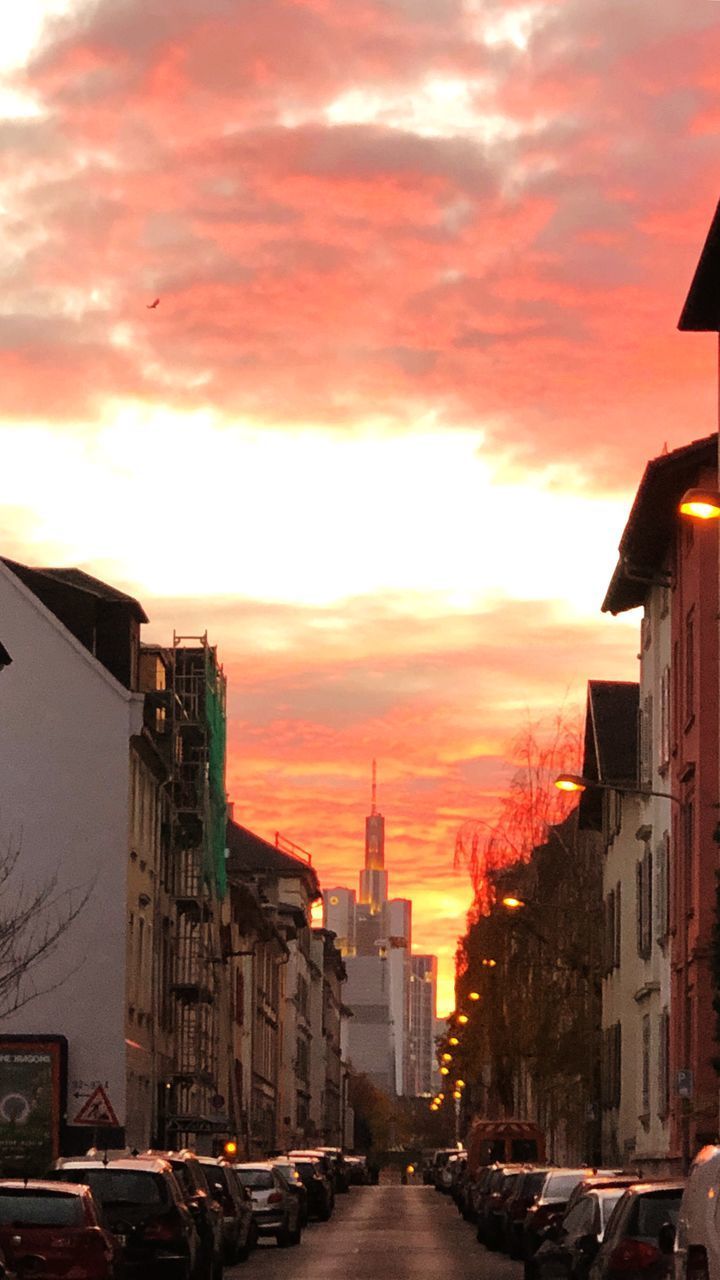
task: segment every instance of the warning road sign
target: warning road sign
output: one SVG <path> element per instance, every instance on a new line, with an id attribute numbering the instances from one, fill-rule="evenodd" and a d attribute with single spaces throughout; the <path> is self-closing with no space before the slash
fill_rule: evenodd
<path id="1" fill-rule="evenodd" d="M 111 1126 L 118 1126 L 118 1120 L 107 1094 L 102 1086 L 97 1086 L 95 1090 L 89 1095 L 76 1115 L 72 1123 L 78 1125 L 100 1126 L 104 1125 Z"/>

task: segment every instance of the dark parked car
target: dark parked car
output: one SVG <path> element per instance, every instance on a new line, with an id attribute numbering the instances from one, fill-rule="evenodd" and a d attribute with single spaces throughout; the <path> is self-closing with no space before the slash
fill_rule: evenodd
<path id="1" fill-rule="evenodd" d="M 524 1260 L 526 1280 L 534 1280 L 534 1256 L 544 1238 L 547 1228 L 552 1224 L 560 1222 L 567 1206 L 570 1195 L 579 1182 L 583 1181 L 592 1172 L 586 1167 L 573 1169 L 563 1168 L 548 1171 L 541 1191 L 535 1202 L 528 1210 L 523 1225 L 522 1252 Z"/>
<path id="2" fill-rule="evenodd" d="M 522 1256 L 523 1225 L 528 1211 L 540 1195 L 549 1169 L 544 1168 L 533 1168 L 520 1173 L 506 1204 L 505 1215 L 505 1248 L 511 1258 L 519 1260 Z"/>
<path id="3" fill-rule="evenodd" d="M 495 1165 L 478 1194 L 476 1202 L 477 1226 L 477 1240 L 493 1248 L 497 1246 L 496 1235 L 498 1224 L 494 1216 L 502 1201 L 504 1190 L 513 1190 L 517 1176 L 521 1170 L 517 1165 Z M 508 1184 L 509 1177 L 513 1179 L 512 1184 Z"/>
<path id="4" fill-rule="evenodd" d="M 103 1223 L 101 1210 L 88 1186 L 61 1186 L 55 1181 L 5 1180 L 0 1183 L 0 1246 L 8 1266 L 20 1275 L 31 1272 L 38 1276 L 82 1276 L 83 1280 L 112 1280 L 121 1256 L 120 1244 Z"/>
<path id="5" fill-rule="evenodd" d="M 144 1277 L 150 1272 L 168 1280 L 190 1280 L 195 1274 L 199 1251 L 199 1240 L 194 1221 L 168 1162 L 154 1157 L 132 1157 L 113 1159 L 107 1162 L 96 1157 L 79 1157 L 60 1160 L 52 1175 L 53 1180 L 88 1186 L 101 1206 L 104 1220 L 122 1247 L 123 1275 Z"/>
<path id="6" fill-rule="evenodd" d="M 516 1169 L 505 1168 L 486 1203 L 484 1242 L 489 1249 L 498 1249 L 504 1246 L 506 1235 L 507 1211 L 507 1203 L 518 1181 L 521 1171 Z"/>
<path id="7" fill-rule="evenodd" d="M 350 1176 L 343 1150 L 338 1147 L 319 1147 L 318 1150 L 329 1158 L 332 1166 L 334 1181 L 334 1186 L 336 1193 L 344 1194 L 349 1191 L 351 1183 Z"/>
<path id="8" fill-rule="evenodd" d="M 249 1192 L 230 1174 L 230 1166 L 221 1159 L 199 1156 L 199 1160 L 212 1194 L 221 1206 L 223 1213 L 223 1245 L 224 1263 L 228 1267 L 245 1260 L 257 1241 L 257 1233 Z"/>
<path id="9" fill-rule="evenodd" d="M 178 1151 L 148 1152 L 168 1161 L 177 1181 L 186 1204 L 195 1220 L 199 1238 L 198 1280 L 222 1280 L 224 1256 L 223 1225 L 223 1208 L 211 1190 L 197 1155 L 188 1149 Z"/>
<path id="10" fill-rule="evenodd" d="M 663 1280 L 672 1273 L 674 1236 L 684 1187 L 683 1181 L 638 1183 L 626 1189 L 616 1205 L 606 1231 L 603 1242 L 590 1270 L 590 1280 Z"/>
<path id="11" fill-rule="evenodd" d="M 617 1203 L 624 1193 L 624 1187 L 619 1187 L 588 1191 L 576 1200 L 574 1205 L 567 1210 L 560 1225 L 548 1232 L 548 1238 L 540 1246 L 535 1255 L 535 1266 L 538 1280 L 588 1280 L 588 1273 L 601 1245 L 610 1217 Z"/>
<path id="12" fill-rule="evenodd" d="M 285 1158 L 273 1159 L 272 1164 L 283 1179 L 289 1192 L 297 1197 L 300 1207 L 300 1222 L 303 1229 L 309 1222 L 309 1199 L 307 1190 L 297 1170 L 292 1162 Z"/>
<path id="13" fill-rule="evenodd" d="M 348 1171 L 350 1185 L 369 1185 L 370 1179 L 367 1157 L 359 1155 L 345 1155 L 345 1161 Z"/>
<path id="14" fill-rule="evenodd" d="M 330 1218 L 334 1207 L 334 1193 L 332 1185 L 326 1174 L 323 1166 L 318 1160 L 308 1157 L 295 1156 L 291 1160 L 306 1189 L 308 1198 L 308 1213 L 310 1218 L 326 1221 Z"/>

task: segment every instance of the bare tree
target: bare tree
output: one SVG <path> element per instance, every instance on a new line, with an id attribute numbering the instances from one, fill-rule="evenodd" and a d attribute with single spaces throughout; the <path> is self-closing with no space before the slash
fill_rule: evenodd
<path id="1" fill-rule="evenodd" d="M 39 970 L 55 951 L 60 941 L 88 903 L 93 886 L 60 888 L 57 875 L 50 876 L 39 885 L 27 888 L 22 876 L 21 859 L 22 846 L 19 842 L 9 842 L 4 853 L 0 854 L 0 1019 L 18 1011 L 39 996 L 59 988 L 72 975 L 73 968 L 61 973 L 55 972 L 47 982 L 40 980 Z"/>
<path id="2" fill-rule="evenodd" d="M 581 730 L 579 717 L 560 712 L 552 721 L 529 721 L 513 742 L 509 754 L 516 767 L 505 796 L 501 799 L 497 818 L 489 822 L 479 819 L 470 819 L 461 826 L 456 837 L 454 861 L 455 869 L 468 869 L 473 887 L 474 900 L 470 918 L 475 919 L 487 914 L 493 903 L 493 875 L 510 864 L 527 861 L 535 848 L 545 840 L 548 829 L 560 825 L 574 804 L 573 797 L 559 791 L 552 784 L 561 771 L 577 771 L 581 753 Z"/>

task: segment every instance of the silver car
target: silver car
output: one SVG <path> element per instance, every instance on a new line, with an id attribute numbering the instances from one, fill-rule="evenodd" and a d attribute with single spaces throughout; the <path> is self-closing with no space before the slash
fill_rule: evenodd
<path id="1" fill-rule="evenodd" d="M 254 1162 L 233 1165 L 234 1171 L 241 1184 L 249 1191 L 259 1235 L 274 1236 L 278 1245 L 282 1247 L 300 1244 L 302 1231 L 300 1217 L 301 1208 L 298 1197 L 290 1192 L 281 1176 L 270 1162 Z"/>

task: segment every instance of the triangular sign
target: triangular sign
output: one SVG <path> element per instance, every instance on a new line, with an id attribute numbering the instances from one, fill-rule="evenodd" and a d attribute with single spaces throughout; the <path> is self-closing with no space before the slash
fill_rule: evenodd
<path id="1" fill-rule="evenodd" d="M 80 1125 L 100 1126 L 104 1125 L 113 1126 L 118 1126 L 118 1120 L 110 1101 L 103 1087 L 99 1085 L 85 1101 L 73 1120 L 73 1124 Z"/>

